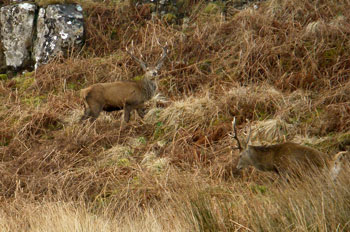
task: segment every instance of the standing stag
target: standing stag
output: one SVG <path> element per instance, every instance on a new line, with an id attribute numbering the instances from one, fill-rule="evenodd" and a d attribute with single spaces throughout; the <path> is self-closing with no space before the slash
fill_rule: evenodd
<path id="1" fill-rule="evenodd" d="M 341 169 L 341 163 L 345 153 L 348 152 L 340 152 L 328 159 L 328 155 L 313 148 L 290 142 L 265 146 L 255 146 L 247 145 L 247 148 L 243 149 L 237 136 L 236 119 L 234 118 L 232 122 L 233 132 L 233 137 L 237 142 L 238 147 L 234 148 L 240 150 L 239 160 L 236 168 L 240 170 L 249 166 L 253 166 L 257 169 L 263 171 L 272 171 L 281 174 L 289 174 L 299 176 L 304 174 L 308 171 L 326 170 L 334 181 Z M 247 143 L 249 142 L 251 132 L 249 132 Z"/>
<path id="2" fill-rule="evenodd" d="M 156 78 L 161 67 L 162 66 L 167 55 L 167 44 L 163 47 L 163 53 L 155 66 L 148 67 L 148 64 L 142 60 L 135 57 L 132 50 L 131 53 L 126 47 L 126 52 L 141 66 L 144 72 L 144 76 L 142 80 L 134 81 L 119 81 L 108 83 L 100 83 L 94 84 L 84 89 L 82 89 L 80 94 L 85 106 L 85 112 L 81 119 L 84 120 L 90 118 L 92 122 L 98 117 L 101 111 L 105 111 L 110 112 L 124 109 L 124 121 L 128 122 L 130 118 L 130 112 L 135 109 L 140 117 L 143 118 L 145 114 L 144 107 L 144 103 L 152 98 L 156 94 L 157 88 L 157 83 Z"/>

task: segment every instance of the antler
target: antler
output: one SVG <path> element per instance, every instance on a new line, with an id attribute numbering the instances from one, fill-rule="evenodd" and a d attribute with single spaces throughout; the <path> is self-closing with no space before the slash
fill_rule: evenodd
<path id="1" fill-rule="evenodd" d="M 158 61 L 156 66 L 156 70 L 159 71 L 159 70 L 162 66 L 164 62 L 165 57 L 166 59 L 167 53 L 167 41 L 164 47 L 162 47 L 163 49 L 163 51 L 162 55 Z"/>
<path id="2" fill-rule="evenodd" d="M 241 144 L 237 136 L 236 120 L 235 116 L 232 122 L 233 133 L 234 134 L 230 136 L 235 139 L 237 142 L 238 146 L 233 149 L 239 149 L 241 152 L 242 148 Z"/>
<path id="3" fill-rule="evenodd" d="M 143 60 L 139 59 L 132 54 L 134 53 L 133 49 L 131 53 L 128 48 L 129 47 L 126 47 L 126 51 L 138 64 L 139 62 L 139 64 L 146 73 L 147 67 L 147 65 Z M 133 48 L 133 40 L 132 42 L 132 50 Z"/>
<path id="4" fill-rule="evenodd" d="M 249 122 L 249 120 L 247 120 L 250 125 L 249 131 L 248 138 L 247 137 L 246 145 L 248 145 L 251 135 L 251 124 Z"/>

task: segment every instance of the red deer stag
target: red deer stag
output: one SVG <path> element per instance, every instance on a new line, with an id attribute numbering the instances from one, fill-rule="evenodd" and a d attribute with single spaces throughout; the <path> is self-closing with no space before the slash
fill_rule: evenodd
<path id="1" fill-rule="evenodd" d="M 119 81 L 108 83 L 100 83 L 94 84 L 84 89 L 82 89 L 80 94 L 85 106 L 85 112 L 81 119 L 84 120 L 90 118 L 92 122 L 98 117 L 101 111 L 112 112 L 110 111 L 124 110 L 124 121 L 128 123 L 131 111 L 135 109 L 140 117 L 143 118 L 145 114 L 144 107 L 144 103 L 152 98 L 156 94 L 157 88 L 157 83 L 156 78 L 160 69 L 162 66 L 167 55 L 167 44 L 163 48 L 163 52 L 159 60 L 156 65 L 150 67 L 142 60 L 135 57 L 132 50 L 132 53 L 126 47 L 126 52 L 141 66 L 144 72 L 144 76 L 142 80 L 134 81 Z"/>
<path id="2" fill-rule="evenodd" d="M 234 118 L 232 122 L 233 132 L 233 137 L 237 142 L 238 146 L 235 148 L 240 150 L 239 160 L 236 169 L 240 170 L 249 166 L 253 166 L 257 169 L 263 171 L 272 171 L 281 174 L 290 174 L 299 176 L 307 171 L 323 170 L 327 170 L 333 180 L 335 180 L 341 168 L 341 162 L 346 152 L 342 151 L 330 158 L 328 155 L 313 148 L 290 142 L 283 143 L 265 146 L 254 146 L 248 145 L 244 150 L 237 136 L 236 119 Z M 247 143 L 248 144 L 251 132 L 249 132 Z"/>

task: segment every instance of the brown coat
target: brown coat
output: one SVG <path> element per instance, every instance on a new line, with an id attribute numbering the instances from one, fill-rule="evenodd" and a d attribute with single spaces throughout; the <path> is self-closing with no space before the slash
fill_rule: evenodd
<path id="1" fill-rule="evenodd" d="M 143 80 L 137 81 L 120 81 L 109 83 L 98 83 L 81 90 L 81 96 L 84 101 L 85 107 L 85 112 L 82 119 L 86 119 L 88 117 L 92 117 L 93 120 L 97 118 L 101 111 L 111 111 L 120 110 L 124 109 L 124 120 L 128 123 L 130 116 L 130 112 L 134 109 L 136 109 L 141 118 L 144 116 L 144 103 L 149 100 L 155 95 L 157 88 L 156 83 L 152 81 L 145 77 Z"/>
<path id="2" fill-rule="evenodd" d="M 248 148 L 241 152 L 237 166 L 237 169 L 241 169 L 249 166 L 253 166 L 262 171 L 273 171 L 279 173 L 292 173 L 301 174 L 305 172 L 305 170 L 319 170 L 326 169 L 331 170 L 336 169 L 341 164 L 340 160 L 345 152 L 341 152 L 332 157 L 330 157 L 326 154 L 310 147 L 290 142 L 266 146 L 248 146 Z"/>

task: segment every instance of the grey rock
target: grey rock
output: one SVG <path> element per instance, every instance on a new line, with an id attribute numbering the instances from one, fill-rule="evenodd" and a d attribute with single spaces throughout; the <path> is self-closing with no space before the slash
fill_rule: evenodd
<path id="1" fill-rule="evenodd" d="M 1 30 L 2 44 L 6 61 L 6 65 L 16 69 L 20 68 L 24 66 L 30 61 L 30 57 L 29 48 L 31 47 L 32 41 L 34 18 L 36 9 L 36 5 L 29 3 L 20 3 L 18 4 L 5 6 L 0 9 L 0 21 L 2 25 Z"/>
<path id="2" fill-rule="evenodd" d="M 265 0 L 237 0 L 232 2 L 228 1 L 227 2 L 227 3 L 232 4 L 234 8 L 238 9 L 239 10 L 243 10 L 249 7 L 250 6 L 251 6 L 255 9 L 258 9 L 259 7 L 259 5 L 257 5 L 261 2 Z"/>
<path id="3" fill-rule="evenodd" d="M 46 8 L 40 8 L 37 23 L 37 38 L 34 43 L 34 52 L 35 68 L 42 64 L 46 63 L 52 58 L 61 55 L 67 55 L 67 52 L 72 49 L 76 50 L 82 47 L 84 40 L 84 32 L 83 11 L 81 5 L 71 4 L 56 4 L 54 5 L 50 5 Z"/>
<path id="4" fill-rule="evenodd" d="M 11 3 L 15 3 L 28 2 L 34 2 L 34 0 L 10 0 Z"/>

